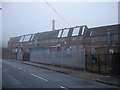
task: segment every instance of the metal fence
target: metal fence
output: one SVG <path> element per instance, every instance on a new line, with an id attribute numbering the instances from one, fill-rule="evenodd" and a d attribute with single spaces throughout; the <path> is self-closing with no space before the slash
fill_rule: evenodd
<path id="1" fill-rule="evenodd" d="M 85 55 L 86 59 L 86 70 L 91 72 L 94 73 L 98 73 L 108 75 L 120 75 L 120 71 L 119 73 L 120 69 L 120 66 L 119 68 L 120 62 L 120 53 L 116 53 L 112 54 L 99 54 L 89 55 Z"/>

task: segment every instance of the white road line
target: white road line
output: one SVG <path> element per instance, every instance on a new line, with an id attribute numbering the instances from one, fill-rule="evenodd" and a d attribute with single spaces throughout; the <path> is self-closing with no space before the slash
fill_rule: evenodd
<path id="1" fill-rule="evenodd" d="M 12 65 L 10 66 L 17 67 L 13 65 Z"/>
<path id="2" fill-rule="evenodd" d="M 25 72 L 27 71 L 21 68 L 18 68 L 18 69 L 23 71 Z"/>
<path id="3" fill-rule="evenodd" d="M 67 90 L 69 90 L 69 89 L 63 86 L 61 86 L 59 87 Z"/>
<path id="4" fill-rule="evenodd" d="M 21 70 L 23 69 L 21 68 L 17 68 Z"/>
<path id="5" fill-rule="evenodd" d="M 41 77 L 31 73 L 29 73 L 33 76 L 39 78 L 45 81 L 49 81 L 48 80 Z"/>

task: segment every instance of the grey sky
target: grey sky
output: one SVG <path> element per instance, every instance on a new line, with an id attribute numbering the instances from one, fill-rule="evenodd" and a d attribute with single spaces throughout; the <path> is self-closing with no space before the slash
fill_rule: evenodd
<path id="1" fill-rule="evenodd" d="M 0 49 L 2 45 L 2 10 L 0 10 Z M 0 1 L 0 8 L 2 8 L 2 3 Z M 0 54 L 1 56 L 1 51 Z"/>
<path id="2" fill-rule="evenodd" d="M 70 2 L 50 2 L 50 3 L 59 14 L 65 18 L 65 20 L 71 25 L 66 24 L 53 10 L 44 2 L 32 3 L 34 2 L 5 2 L 1 5 L 3 5 L 3 20 L 2 24 L 3 26 L 3 34 L 2 32 L 3 38 L 3 45 L 5 46 L 7 45 L 7 41 L 12 37 L 26 34 L 40 32 L 51 31 L 52 18 L 53 20 L 54 18 L 56 22 L 55 27 L 57 29 L 74 26 L 85 25 L 86 25 L 89 27 L 93 27 L 109 25 L 116 24 L 118 23 L 118 3 L 116 2 Z"/>

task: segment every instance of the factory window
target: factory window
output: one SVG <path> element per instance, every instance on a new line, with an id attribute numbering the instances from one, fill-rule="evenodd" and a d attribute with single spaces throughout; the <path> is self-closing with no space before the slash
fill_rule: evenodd
<path id="1" fill-rule="evenodd" d="M 78 36 L 79 35 L 80 27 L 78 28 L 74 28 L 72 34 L 72 36 Z"/>
<path id="2" fill-rule="evenodd" d="M 23 41 L 24 42 L 29 41 L 32 35 L 26 35 Z"/>
<path id="3" fill-rule="evenodd" d="M 62 33 L 62 30 L 60 30 L 57 37 L 60 38 Z"/>
<path id="4" fill-rule="evenodd" d="M 69 29 L 65 29 L 62 34 L 62 37 L 67 37 L 69 32 Z"/>
<path id="5" fill-rule="evenodd" d="M 19 41 L 19 42 L 23 42 L 24 36 L 23 37 L 22 35 Z"/>
<path id="6" fill-rule="evenodd" d="M 91 30 L 90 35 L 91 37 L 93 32 Z"/>
<path id="7" fill-rule="evenodd" d="M 34 37 L 34 33 L 31 37 L 30 41 L 32 41 Z"/>
<path id="8" fill-rule="evenodd" d="M 81 35 L 83 35 L 85 31 L 85 25 L 82 29 L 82 31 Z"/>

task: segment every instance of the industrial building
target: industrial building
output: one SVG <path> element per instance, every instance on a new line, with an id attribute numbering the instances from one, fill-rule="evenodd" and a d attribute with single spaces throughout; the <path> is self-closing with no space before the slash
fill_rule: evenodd
<path id="1" fill-rule="evenodd" d="M 120 52 L 119 47 L 120 49 L 120 42 L 118 42 L 120 37 L 119 23 L 115 25 L 103 26 L 102 27 L 88 28 L 86 25 L 73 27 L 67 28 L 46 32 L 31 34 L 14 37 L 11 37 L 8 43 L 8 45 L 9 53 L 13 54 L 14 58 L 18 59 L 19 60 L 27 60 L 31 62 L 35 62 L 40 63 L 50 64 L 62 66 L 70 67 L 87 70 L 93 72 L 95 72 L 105 74 L 114 74 L 112 73 L 118 74 L 120 73 L 116 73 L 119 69 L 118 66 L 120 63 L 119 58 Z"/>

